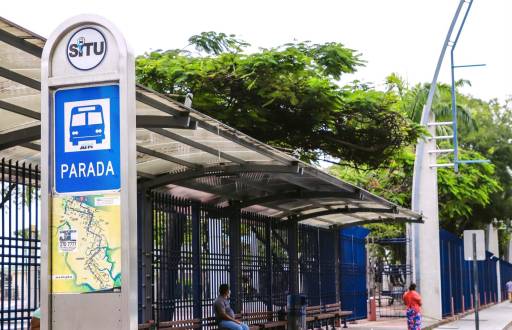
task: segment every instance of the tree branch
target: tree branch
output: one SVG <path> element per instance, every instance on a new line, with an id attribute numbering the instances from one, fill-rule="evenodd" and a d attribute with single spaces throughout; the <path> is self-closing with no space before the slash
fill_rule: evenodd
<path id="1" fill-rule="evenodd" d="M 16 186 L 16 184 L 11 184 L 9 187 L 8 191 L 6 193 L 4 197 L 3 195 L 2 201 L 0 203 L 0 208 L 3 208 L 6 202 L 7 202 L 11 199 L 12 193 L 12 192 Z"/>

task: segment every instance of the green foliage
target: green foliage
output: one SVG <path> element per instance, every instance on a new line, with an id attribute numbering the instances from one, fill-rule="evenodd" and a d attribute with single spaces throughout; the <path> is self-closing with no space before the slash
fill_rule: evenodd
<path id="1" fill-rule="evenodd" d="M 490 204 L 492 195 L 497 192 L 501 191 L 501 186 L 495 175 L 495 165 L 491 164 L 469 164 L 459 166 L 459 173 L 455 173 L 452 168 L 438 168 L 438 175 L 439 205 L 439 216 L 442 227 L 454 233 L 460 233 L 466 229 L 482 227 L 486 224 L 491 222 L 487 219 L 479 219 L 474 216 L 474 210 L 478 208 L 487 208 Z M 484 156 L 474 151 L 464 151 L 460 154 L 462 159 L 483 159 Z"/>
<path id="2" fill-rule="evenodd" d="M 197 51 L 218 55 L 224 52 L 229 52 L 234 53 L 239 52 L 245 47 L 250 45 L 242 40 L 237 39 L 234 34 L 227 35 L 223 33 L 218 33 L 212 31 L 208 32 L 203 32 L 199 35 L 195 35 L 189 38 L 188 42 L 192 45 L 195 45 Z"/>
<path id="3" fill-rule="evenodd" d="M 438 168 L 439 210 L 441 226 L 457 234 L 468 228 L 482 228 L 495 219 L 500 219 L 510 224 L 509 216 L 512 206 L 512 182 L 508 165 L 512 162 L 512 148 L 509 143 L 512 139 L 512 116 L 494 101 L 489 103 L 458 92 L 457 97 L 462 114 L 460 118 L 460 159 L 478 159 L 491 158 L 492 164 L 481 164 L 461 165 L 457 174 L 450 168 Z M 355 183 L 404 207 L 410 207 L 415 152 L 409 147 L 391 157 L 387 168 L 374 169 L 370 168 L 344 168 L 337 166 L 331 168 L 331 173 Z M 428 85 L 417 85 L 411 88 L 404 83 L 396 74 L 388 77 L 388 92 L 394 91 L 400 101 L 394 105 L 415 121 L 419 121 L 428 91 Z M 449 86 L 440 85 L 432 108 L 439 121 L 451 121 L 450 113 L 451 101 Z M 402 228 L 397 225 L 380 225 L 376 227 L 372 225 L 373 236 L 386 238 L 399 233 Z M 441 163 L 453 162 L 452 155 L 437 159 Z M 449 127 L 443 134 L 452 134 Z M 449 148 L 450 146 L 441 144 L 440 148 Z M 467 82 L 461 81 L 458 86 Z"/>
<path id="4" fill-rule="evenodd" d="M 489 223 L 494 222 L 500 224 L 500 243 L 501 253 L 505 252 L 512 227 L 512 222 L 511 218 L 512 210 L 512 173 L 511 169 L 512 159 L 512 122 L 511 101 L 507 100 L 505 104 L 501 104 L 494 100 L 488 102 L 484 102 L 480 100 L 474 99 L 473 104 L 474 110 L 472 114 L 478 124 L 478 130 L 464 134 L 461 143 L 463 147 L 470 148 L 479 152 L 486 158 L 489 159 L 496 169 L 494 176 L 499 182 L 502 189 L 494 193 L 490 197 L 490 205 L 493 207 L 478 207 L 474 209 L 472 220 L 480 223 Z"/>
<path id="5" fill-rule="evenodd" d="M 139 82 L 165 94 L 183 96 L 190 92 L 194 94 L 194 108 L 214 117 L 258 139 L 277 147 L 290 150 L 306 161 L 315 162 L 327 155 L 350 162 L 375 168 L 383 164 L 403 147 L 415 142 L 422 133 L 421 129 L 407 118 L 396 106 L 399 101 L 394 91 L 384 92 L 356 83 L 341 87 L 337 81 L 343 76 L 354 72 L 364 63 L 357 52 L 339 43 L 314 44 L 307 42 L 293 43 L 252 53 L 242 52 L 249 45 L 231 35 L 208 32 L 190 38 L 190 42 L 205 55 L 194 56 L 181 50 L 157 51 L 137 57 L 137 76 Z"/>
<path id="6" fill-rule="evenodd" d="M 394 91 L 399 95 L 400 99 L 399 106 L 402 112 L 406 114 L 412 120 L 417 123 L 420 122 L 423 109 L 426 103 L 430 87 L 430 84 L 420 84 L 410 87 L 405 83 L 401 77 L 396 74 L 391 74 L 386 80 L 388 91 Z M 455 83 L 457 94 L 457 104 L 458 122 L 462 129 L 471 130 L 476 129 L 476 122 L 470 113 L 475 105 L 475 99 L 457 92 L 458 88 L 470 85 L 470 81 L 460 80 Z M 445 84 L 438 84 L 434 96 L 432 107 L 432 111 L 435 115 L 437 121 L 452 121 L 452 110 L 451 85 Z M 447 134 L 451 134 L 451 128 L 446 126 L 439 126 L 438 133 L 443 135 Z"/>

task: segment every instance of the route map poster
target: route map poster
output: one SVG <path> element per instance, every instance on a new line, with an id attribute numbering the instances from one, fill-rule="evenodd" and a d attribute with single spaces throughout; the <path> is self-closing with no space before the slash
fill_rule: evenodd
<path id="1" fill-rule="evenodd" d="M 121 286 L 121 232 L 120 209 L 120 194 L 106 194 L 104 195 L 72 196 L 54 196 L 52 201 L 53 205 L 52 220 L 52 293 L 71 293 L 120 292 Z"/>

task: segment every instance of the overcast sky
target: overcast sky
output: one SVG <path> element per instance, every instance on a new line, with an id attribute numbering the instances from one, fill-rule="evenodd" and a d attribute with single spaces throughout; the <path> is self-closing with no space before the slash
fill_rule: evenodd
<path id="1" fill-rule="evenodd" d="M 254 46 L 271 47 L 295 40 L 309 40 L 317 43 L 331 41 L 337 41 L 361 52 L 368 65 L 350 78 L 374 83 L 381 87 L 386 75 L 392 72 L 400 74 L 410 83 L 430 81 L 450 22 L 459 0 L 316 0 L 312 1 L 292 0 L 262 0 L 254 1 L 232 0 L 142 1 L 120 0 L 2 0 L 0 15 L 45 37 L 61 22 L 67 18 L 82 13 L 92 13 L 101 15 L 113 21 L 121 30 L 137 54 L 153 49 L 181 48 L 187 45 L 187 38 L 203 31 L 216 31 L 236 34 Z M 464 91 L 485 99 L 497 97 L 502 99 L 512 94 L 512 37 L 512 21 L 508 18 L 512 10 L 512 0 L 474 0 L 474 4 L 456 51 L 456 61 L 460 64 L 486 63 L 488 67 L 457 70 L 457 77 L 471 80 L 472 86 Z M 449 67 L 444 65 L 441 80 L 449 83 Z"/>

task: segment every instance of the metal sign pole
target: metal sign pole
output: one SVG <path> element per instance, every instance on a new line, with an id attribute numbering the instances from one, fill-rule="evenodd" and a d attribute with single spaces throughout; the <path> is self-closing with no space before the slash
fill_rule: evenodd
<path id="1" fill-rule="evenodd" d="M 41 280 L 41 330 L 75 329 L 116 330 L 137 329 L 137 238 L 136 199 L 135 80 L 134 57 L 123 36 L 110 21 L 95 15 L 79 15 L 64 22 L 51 35 L 44 47 L 41 63 L 41 159 L 42 205 Z"/>
<path id="2" fill-rule="evenodd" d="M 479 290 L 478 285 L 478 276 L 477 255 L 477 238 L 476 234 L 472 234 L 473 248 L 473 262 L 474 294 L 475 318 L 475 330 L 479 330 L 479 312 L 478 314 L 479 306 L 479 299 L 478 294 Z"/>

